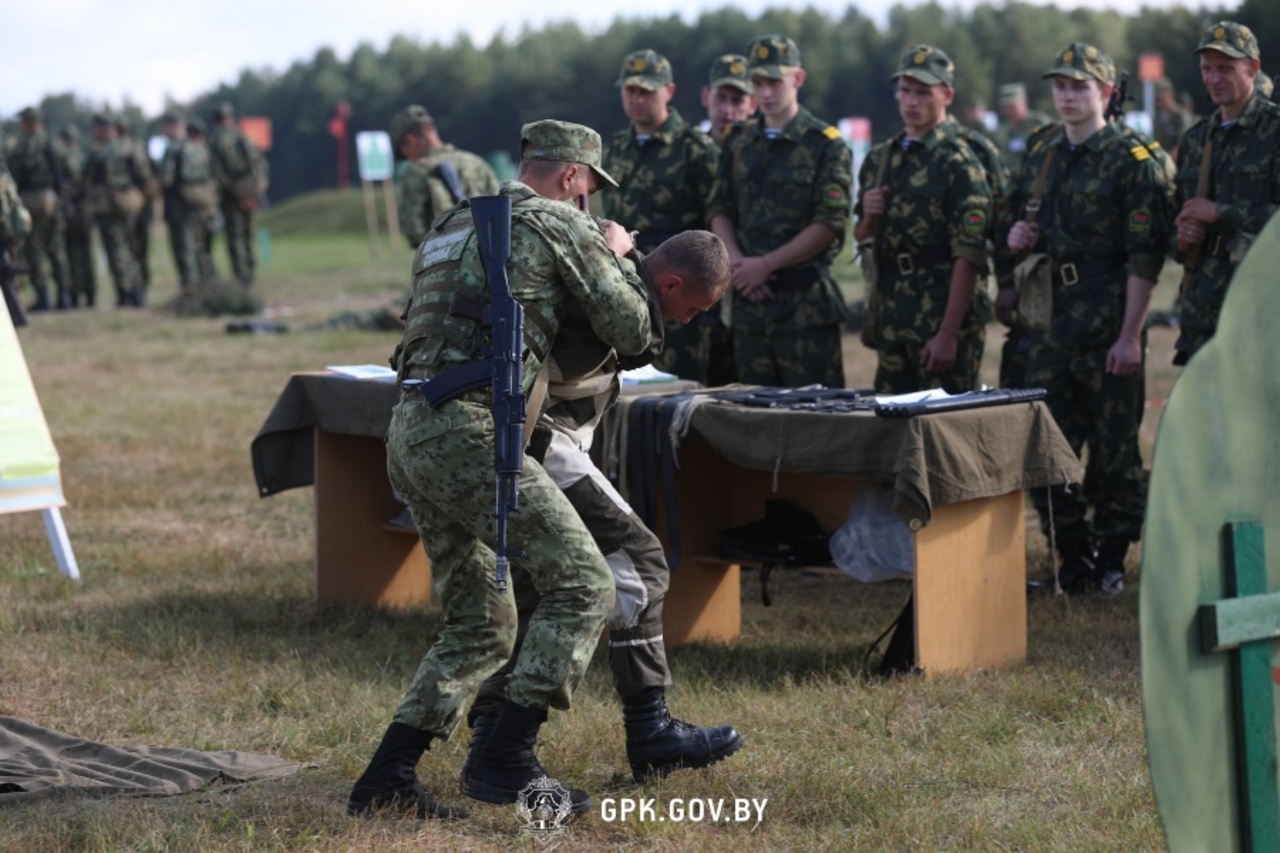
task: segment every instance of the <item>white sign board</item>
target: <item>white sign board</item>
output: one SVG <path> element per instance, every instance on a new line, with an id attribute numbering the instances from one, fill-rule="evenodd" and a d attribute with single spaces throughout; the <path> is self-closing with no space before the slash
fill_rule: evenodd
<path id="1" fill-rule="evenodd" d="M 389 180 L 393 173 L 394 160 L 389 133 L 383 131 L 363 131 L 356 134 L 356 142 L 359 176 L 362 181 L 382 181 Z"/>

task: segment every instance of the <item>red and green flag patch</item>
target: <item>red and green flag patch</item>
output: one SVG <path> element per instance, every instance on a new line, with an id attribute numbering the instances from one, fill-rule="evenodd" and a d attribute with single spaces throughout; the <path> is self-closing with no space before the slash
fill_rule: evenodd
<path id="1" fill-rule="evenodd" d="M 966 212 L 963 216 L 963 225 L 964 229 L 967 233 L 980 235 L 986 232 L 987 215 L 985 211 L 981 210 L 973 210 Z"/>
<path id="2" fill-rule="evenodd" d="M 1146 233 L 1150 227 L 1152 216 L 1150 209 L 1146 208 L 1138 208 L 1130 212 L 1129 217 L 1128 226 L 1130 231 L 1136 233 Z"/>

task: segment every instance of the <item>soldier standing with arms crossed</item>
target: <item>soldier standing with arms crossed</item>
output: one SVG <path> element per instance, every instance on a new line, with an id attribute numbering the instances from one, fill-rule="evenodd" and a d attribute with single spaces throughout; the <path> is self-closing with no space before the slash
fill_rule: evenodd
<path id="1" fill-rule="evenodd" d="M 411 247 L 417 248 L 435 219 L 463 199 L 480 195 L 491 195 L 498 192 L 499 183 L 496 175 L 486 161 L 474 154 L 460 150 L 442 142 L 434 121 L 422 105 L 410 105 L 392 117 L 389 133 L 396 156 L 405 159 L 407 163 L 398 181 L 398 216 L 400 228 Z"/>
<path id="2" fill-rule="evenodd" d="M 614 134 L 605 146 L 603 165 L 619 184 L 601 194 L 604 216 L 637 233 L 636 246 L 642 252 L 650 252 L 673 235 L 705 226 L 713 197 L 718 156 L 715 146 L 707 136 L 686 122 L 670 102 L 676 91 L 669 60 L 652 50 L 639 50 L 625 57 L 616 85 L 620 90 L 623 109 L 631 126 Z M 710 368 L 709 332 L 720 320 L 710 312 L 703 312 L 690 325 L 668 324 L 660 366 L 673 374 L 708 385 L 726 384 L 732 378 Z"/>
<path id="3" fill-rule="evenodd" d="M 797 387 L 816 383 L 835 388 L 844 386 L 841 328 L 847 313 L 828 266 L 840 250 L 849 221 L 852 174 L 852 153 L 835 128 L 815 118 L 799 104 L 798 95 L 806 76 L 794 41 L 773 33 L 753 40 L 747 48 L 748 70 L 762 116 L 733 127 L 722 146 L 716 198 L 710 214 L 711 229 L 724 241 L 734 270 L 731 306 L 737 379 L 750 384 Z"/>
<path id="4" fill-rule="evenodd" d="M 1178 146 L 1175 197 L 1175 257 L 1184 262 L 1185 270 L 1179 301 L 1181 330 L 1174 362 L 1182 365 L 1214 334 L 1225 295 L 1236 268 L 1257 235 L 1280 205 L 1280 107 L 1254 94 L 1261 59 L 1257 39 L 1247 26 L 1224 20 L 1206 27 L 1197 49 L 1202 78 L 1217 111 L 1192 127 Z"/>
<path id="5" fill-rule="evenodd" d="M 1162 172 L 1147 150 L 1105 119 L 1104 110 L 1111 91 L 1107 58 L 1093 46 L 1074 42 L 1057 55 L 1053 68 L 1043 76 L 1053 81 L 1053 96 L 1063 127 L 1038 139 L 1026 159 L 1002 219 L 1001 232 L 1006 235 L 998 261 L 1011 270 L 1016 259 L 1035 251 L 1049 256 L 1052 305 L 1045 330 L 1032 330 L 1026 377 L 1029 386 L 1046 388 L 1048 406 L 1077 455 L 1087 446 L 1091 461 L 1096 460 L 1096 487 L 1086 496 L 1078 489 L 1053 488 L 1050 504 L 1039 491 L 1034 495 L 1042 523 L 1061 556 L 1058 583 L 1069 593 L 1094 588 L 1109 596 L 1123 591 L 1124 561 L 1130 544 L 1140 538 L 1144 504 L 1138 436 L 1144 400 L 1145 319 L 1153 288 L 1163 265 L 1168 228 L 1168 200 Z M 1006 288 L 999 296 L 1003 311 L 1016 308 L 1020 292 Z M 1088 502 L 1092 502 L 1093 518 L 1087 518 Z"/>
<path id="6" fill-rule="evenodd" d="M 991 225 L 992 197 L 985 169 L 946 112 L 954 97 L 954 66 L 947 54 L 929 45 L 918 45 L 905 52 L 893 77 L 904 130 L 872 151 L 861 168 L 856 237 L 860 243 L 872 239 L 877 271 L 873 303 L 874 341 L 879 358 L 874 384 L 877 392 L 896 394 L 941 387 L 953 394 L 975 389 L 985 341 L 984 319 L 990 312 L 988 296 L 975 290 L 978 279 L 987 272 L 986 242 Z"/>
<path id="7" fill-rule="evenodd" d="M 465 817 L 465 812 L 439 804 L 417 781 L 415 766 L 432 741 L 450 737 L 469 694 L 511 656 L 517 632 L 517 613 L 512 588 L 499 589 L 494 582 L 494 427 L 489 389 L 466 392 L 434 408 L 415 390 L 405 388 L 395 409 L 387 438 L 389 479 L 407 503 L 432 564 L 433 584 L 444 610 L 444 627 L 426 656 L 367 769 L 355 784 L 347 808 L 354 815 L 389 809 L 423 817 Z M 524 306 L 526 353 L 521 385 L 528 395 L 571 306 L 581 309 L 599 340 L 625 354 L 640 354 L 651 342 L 651 323 L 647 292 L 627 254 L 633 249 L 627 232 L 615 223 L 600 225 L 573 202 L 613 180 L 600 167 L 601 138 L 588 127 L 555 121 L 541 121 L 523 126 L 520 180 L 502 185 L 512 204 L 509 274 L 512 296 Z M 487 743 L 469 755 L 461 779 L 464 793 L 486 802 L 511 803 L 532 780 L 547 775 L 534 754 L 535 739 L 551 705 L 565 711 L 591 657 L 615 597 L 613 575 L 581 519 L 544 467 L 523 454 L 519 486 L 522 507 L 509 518 L 509 537 L 541 595 Z M 449 381 L 450 371 L 484 357 L 478 347 L 492 334 L 463 303 L 485 303 L 488 293 L 470 208 L 462 205 L 438 221 L 417 253 L 404 338 L 393 359 L 400 380 Z M 585 791 L 571 791 L 574 812 L 586 811 L 592 802 Z"/>

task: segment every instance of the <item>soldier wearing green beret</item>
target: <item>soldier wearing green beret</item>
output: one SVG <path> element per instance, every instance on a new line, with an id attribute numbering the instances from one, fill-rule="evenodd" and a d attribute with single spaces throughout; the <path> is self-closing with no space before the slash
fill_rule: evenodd
<path id="1" fill-rule="evenodd" d="M 70 169 L 64 149 L 45 132 L 40 112 L 28 106 L 19 113 L 19 135 L 13 148 L 7 152 L 7 167 L 16 184 L 24 205 L 31 215 L 32 230 L 24 246 L 29 275 L 36 297 L 29 310 L 40 311 L 55 307 L 61 310 L 75 306 L 65 241 L 66 223 L 64 210 L 69 194 L 67 185 Z M 51 286 L 55 289 L 56 297 L 51 300 Z"/>
<path id="2" fill-rule="evenodd" d="M 976 284 L 988 270 L 987 247 L 994 204 L 985 168 L 946 111 L 954 98 L 954 64 L 944 52 L 929 45 L 915 45 L 903 55 L 892 80 L 905 129 L 871 151 L 860 172 L 855 238 L 875 255 L 877 273 L 871 302 L 873 319 L 863 338 L 877 349 L 878 363 L 874 385 L 879 393 L 903 393 L 939 387 L 956 394 L 975 388 L 985 341 L 984 319 L 990 314 L 989 297 Z"/>
<path id="3" fill-rule="evenodd" d="M 713 197 L 719 152 L 708 136 L 686 121 L 671 104 L 676 88 L 668 59 L 650 48 L 627 54 L 615 83 L 630 126 L 613 134 L 605 146 L 602 162 L 619 186 L 601 193 L 604 215 L 636 234 L 637 249 L 647 253 L 676 234 L 705 227 Z M 733 381 L 732 373 L 713 371 L 709 351 L 710 335 L 721 324 L 718 315 L 705 311 L 692 324 L 669 323 L 666 329 L 663 350 L 657 362 L 662 370 L 708 385 L 722 385 Z"/>
<path id="4" fill-rule="evenodd" d="M 1052 303 L 1043 322 L 1030 330 L 1026 383 L 1047 389 L 1049 409 L 1077 454 L 1087 446 L 1095 481 L 1088 494 L 1056 487 L 1051 504 L 1041 495 L 1035 496 L 1043 527 L 1052 535 L 1062 562 L 1057 575 L 1063 588 L 1072 592 L 1096 589 L 1111 596 L 1123 590 L 1124 561 L 1130 544 L 1140 538 L 1144 504 L 1138 436 L 1144 400 L 1145 319 L 1154 286 L 1164 262 L 1169 216 L 1166 182 L 1151 152 L 1105 119 L 1105 106 L 1112 90 L 1108 58 L 1092 45 L 1073 43 L 1058 53 L 1048 73 L 1061 126 L 1036 138 L 1016 180 L 1001 225 L 999 264 L 1010 270 L 1022 258 L 1032 262 L 1044 256 L 1046 275 L 1034 277 Z M 1007 315 L 1019 307 L 1019 290 L 1002 289 L 998 308 Z"/>
<path id="5" fill-rule="evenodd" d="M 518 630 L 513 588 L 499 589 L 494 582 L 493 485 L 495 432 L 488 388 L 469 391 L 456 370 L 481 358 L 493 332 L 482 324 L 480 307 L 490 299 L 470 206 L 464 203 L 437 219 L 416 254 L 404 337 L 392 359 L 400 380 L 434 381 L 447 400 L 431 406 L 416 389 L 403 389 L 387 434 L 388 474 L 394 489 L 408 505 L 431 562 L 434 587 L 443 606 L 444 625 L 426 655 L 369 765 L 352 790 L 347 810 L 356 815 L 388 810 L 420 817 L 461 817 L 466 812 L 440 804 L 420 785 L 414 768 L 432 741 L 449 739 L 476 687 L 511 657 Z M 519 179 L 501 186 L 512 205 L 508 274 L 512 296 L 523 306 L 525 343 L 522 387 L 529 394 L 570 309 L 580 311 L 603 345 L 627 356 L 642 353 L 652 341 L 649 295 L 629 255 L 633 247 L 628 233 L 616 223 L 599 223 L 573 202 L 614 181 L 601 165 L 601 139 L 592 129 L 559 121 L 540 121 L 523 126 Z M 523 455 L 519 482 L 520 510 L 508 520 L 509 541 L 524 553 L 519 563 L 532 576 L 541 597 L 516 660 L 497 719 L 481 739 L 478 730 L 462 772 L 462 792 L 486 802 L 512 803 L 532 781 L 548 775 L 533 753 L 538 732 L 552 706 L 566 710 L 590 660 L 615 597 L 615 580 L 603 555 L 577 512 L 545 468 L 530 455 Z M 584 791 L 571 791 L 572 811 L 585 811 L 592 803 Z"/>
<path id="6" fill-rule="evenodd" d="M 415 104 L 398 111 L 390 122 L 389 132 L 395 156 L 406 163 L 397 180 L 398 214 L 400 230 L 412 248 L 417 248 L 435 219 L 466 197 L 496 194 L 500 183 L 492 168 L 483 158 L 443 142 L 435 122 L 424 107 Z"/>
<path id="7" fill-rule="evenodd" d="M 1207 26 L 1196 49 L 1203 81 L 1217 110 L 1197 123 L 1183 138 L 1178 151 L 1175 197 L 1176 225 L 1175 255 L 1186 267 L 1180 297 L 1180 335 L 1175 363 L 1182 364 L 1213 336 L 1231 278 L 1258 233 L 1280 205 L 1280 107 L 1254 94 L 1261 63 L 1257 36 L 1246 26 L 1226 20 Z"/>
<path id="8" fill-rule="evenodd" d="M 799 103 L 799 93 L 807 77 L 794 41 L 773 33 L 751 41 L 745 54 L 760 115 L 733 127 L 722 146 L 716 196 L 710 214 L 711 229 L 725 242 L 734 270 L 730 304 L 737 380 L 751 384 L 797 387 L 816 383 L 829 387 L 844 387 L 841 330 L 848 313 L 828 267 L 842 247 L 849 222 L 852 178 L 852 152 L 837 129 L 815 117 Z"/>

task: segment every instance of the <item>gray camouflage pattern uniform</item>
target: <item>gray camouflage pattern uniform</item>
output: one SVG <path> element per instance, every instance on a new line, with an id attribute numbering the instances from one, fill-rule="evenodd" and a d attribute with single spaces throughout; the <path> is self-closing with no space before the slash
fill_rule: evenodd
<path id="1" fill-rule="evenodd" d="M 394 411 L 387 439 L 389 478 L 408 504 L 432 565 L 434 587 L 446 621 L 395 715 L 395 720 L 446 739 L 458 724 L 460 707 L 481 682 L 510 658 L 517 633 L 517 612 L 512 588 L 499 592 L 493 584 L 493 424 L 486 390 L 465 395 L 434 410 L 420 396 L 404 393 Z M 526 707 L 566 709 L 591 657 L 605 618 L 614 602 L 614 581 L 603 555 L 571 503 L 542 464 L 525 455 L 520 478 L 520 510 L 510 516 L 508 542 L 525 553 L 513 563 L 529 572 L 541 597 L 506 690 L 506 699 Z M 594 220 L 569 204 L 542 199 L 521 183 L 507 182 L 502 188 L 514 201 L 509 272 L 512 295 L 524 305 L 527 352 L 523 377 L 528 392 L 570 308 L 581 308 L 597 338 L 629 355 L 643 351 L 651 341 L 651 322 L 646 291 L 630 260 L 615 258 Z M 430 378 L 479 356 L 482 333 L 474 320 L 448 313 L 448 305 L 459 295 L 480 302 L 489 300 L 468 205 L 439 219 L 417 253 L 404 339 L 394 359 L 401 379 Z"/>
<path id="2" fill-rule="evenodd" d="M 449 162 L 457 172 L 465 198 L 496 194 L 499 188 L 497 176 L 487 162 L 475 154 L 444 144 L 405 166 L 398 183 L 398 214 L 400 229 L 411 247 L 417 248 L 426 235 L 430 226 L 436 218 L 454 206 L 456 201 L 438 171 L 441 162 Z"/>
<path id="3" fill-rule="evenodd" d="M 746 256 L 760 256 L 786 243 L 810 223 L 822 223 L 839 235 L 821 255 L 803 264 L 775 272 L 771 285 L 776 298 L 754 303 L 730 293 L 737 381 L 751 384 L 798 387 L 818 382 L 832 388 L 844 387 L 841 327 L 847 312 L 828 267 L 842 247 L 849 223 L 853 154 L 834 127 L 814 117 L 804 106 L 776 140 L 767 139 L 761 119 L 751 119 L 732 127 L 721 149 L 716 199 L 708 218 L 724 215 L 733 223 L 739 245 Z M 802 283 L 792 287 L 780 274 L 794 274 Z"/>
<path id="4" fill-rule="evenodd" d="M 875 148 L 862 165 L 858 181 L 862 193 L 874 188 L 883 158 L 890 157 L 883 184 L 891 187 L 876 252 L 880 270 L 877 288 L 876 336 L 878 361 L 874 384 L 878 393 L 903 393 L 941 387 L 953 394 L 975 388 L 985 342 L 985 321 L 990 317 L 990 296 L 979 286 L 959 330 L 955 365 L 945 373 L 928 373 L 920 364 L 920 352 L 940 327 L 947 304 L 954 260 L 963 257 L 979 269 L 980 282 L 987 269 L 987 241 L 991 226 L 992 193 L 984 166 L 960 134 L 960 124 L 947 120 L 904 149 L 905 130 Z M 855 211 L 861 217 L 861 193 Z"/>

